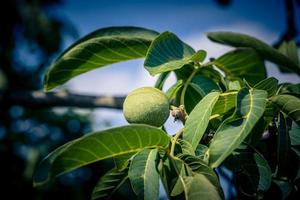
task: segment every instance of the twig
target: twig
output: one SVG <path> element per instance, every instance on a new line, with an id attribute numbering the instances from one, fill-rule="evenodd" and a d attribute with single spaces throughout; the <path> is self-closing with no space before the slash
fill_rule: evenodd
<path id="1" fill-rule="evenodd" d="M 172 139 L 171 145 L 170 156 L 173 157 L 174 157 L 174 152 L 176 143 L 179 138 L 182 134 L 184 129 L 183 128 L 179 130 Z"/>
<path id="2" fill-rule="evenodd" d="M 100 108 L 122 109 L 125 98 L 124 96 L 90 96 L 70 93 L 65 91 L 45 93 L 40 91 L 16 91 L 12 92 L 0 93 L 0 106 L 14 105 L 15 104 L 32 108 L 37 108 L 60 107 L 68 107 L 89 108 L 97 108 L 102 107 Z"/>
<path id="3" fill-rule="evenodd" d="M 194 77 L 198 70 L 198 68 L 194 68 L 193 72 L 191 74 L 185 83 L 181 93 L 180 103 L 181 105 L 185 105 L 184 102 L 185 95 L 187 88 L 189 85 L 193 77 Z"/>
<path id="4" fill-rule="evenodd" d="M 298 33 L 298 31 L 296 27 L 295 16 L 294 9 L 294 5 L 293 0 L 286 0 L 283 2 L 285 2 L 286 20 L 287 28 L 286 26 L 286 31 L 282 34 L 278 40 L 273 46 L 277 48 L 278 48 L 283 41 L 288 41 L 296 37 Z"/>

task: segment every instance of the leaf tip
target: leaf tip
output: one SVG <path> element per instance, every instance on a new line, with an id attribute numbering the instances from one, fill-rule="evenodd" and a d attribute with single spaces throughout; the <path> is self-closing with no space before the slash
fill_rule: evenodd
<path id="1" fill-rule="evenodd" d="M 47 92 L 51 90 L 52 89 L 49 85 L 49 73 L 48 71 L 44 77 L 43 86 L 44 93 L 45 92 Z"/>

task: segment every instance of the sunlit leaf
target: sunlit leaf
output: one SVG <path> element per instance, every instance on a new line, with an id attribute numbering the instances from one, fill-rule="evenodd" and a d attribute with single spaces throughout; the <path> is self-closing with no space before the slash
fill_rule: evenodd
<path id="1" fill-rule="evenodd" d="M 203 50 L 200 50 L 196 52 L 191 58 L 192 61 L 197 62 L 203 62 L 206 57 L 207 53 L 207 52 Z"/>
<path id="2" fill-rule="evenodd" d="M 229 91 L 238 90 L 242 89 L 243 86 L 240 80 L 236 79 L 232 80 L 228 80 L 227 82 L 228 88 Z"/>
<path id="3" fill-rule="evenodd" d="M 74 141 L 57 153 L 53 159 L 50 154 L 51 167 L 48 172 L 46 178 L 53 177 L 70 171 L 97 161 L 112 157 L 124 155 L 140 151 L 146 148 L 166 148 L 170 141 L 169 136 L 159 128 L 146 125 L 129 125 L 127 126 L 119 127 L 106 130 L 89 134 Z M 42 181 L 47 181 L 47 179 Z"/>
<path id="4" fill-rule="evenodd" d="M 263 114 L 265 109 L 267 96 L 267 92 L 262 90 L 250 89 L 242 88 L 244 89 L 240 90 L 237 96 L 237 103 L 236 110 L 233 116 L 225 120 L 218 129 L 210 143 L 206 154 L 209 158 L 210 166 L 214 168 L 219 166 L 243 141 L 248 135 L 259 119 Z"/>
<path id="5" fill-rule="evenodd" d="M 111 27 L 100 29 L 84 37 L 70 47 L 59 57 L 53 63 L 45 78 L 44 87 L 47 91 L 63 84 L 76 76 L 100 67 L 123 61 L 145 57 L 149 46 L 153 40 L 158 34 L 157 32 L 147 29 L 135 27 Z"/>
<path id="6" fill-rule="evenodd" d="M 236 99 L 238 92 L 236 91 L 231 91 L 227 92 L 220 94 L 219 98 L 214 107 L 212 113 L 212 117 L 217 117 L 221 116 L 234 109 L 236 105 Z"/>

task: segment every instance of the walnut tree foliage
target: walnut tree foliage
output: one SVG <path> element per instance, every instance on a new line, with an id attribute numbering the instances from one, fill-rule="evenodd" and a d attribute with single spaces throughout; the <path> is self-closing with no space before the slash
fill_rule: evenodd
<path id="1" fill-rule="evenodd" d="M 233 172 L 233 185 L 241 196 L 252 199 L 263 199 L 272 191 L 276 190 L 282 199 L 293 196 L 299 184 L 300 172 L 299 164 L 300 156 L 300 85 L 288 83 L 280 84 L 276 78 L 266 76 L 265 61 L 269 61 L 295 74 L 300 74 L 300 69 L 297 48 L 294 42 L 286 42 L 276 49 L 261 41 L 248 35 L 229 32 L 218 32 L 208 33 L 208 38 L 213 41 L 236 48 L 217 58 L 205 62 L 207 53 L 204 49 L 195 50 L 171 32 L 159 33 L 149 29 L 134 27 L 110 27 L 98 30 L 80 39 L 59 56 L 47 72 L 44 85 L 46 92 L 65 83 L 74 77 L 97 68 L 132 59 L 145 58 L 144 67 L 152 75 L 159 75 L 155 87 L 161 90 L 170 73 L 175 73 L 177 80 L 165 93 L 170 103 L 170 109 L 175 120 L 181 120 L 184 126 L 176 133 L 167 133 L 163 127 L 156 127 L 144 124 L 131 124 L 91 133 L 69 142 L 50 153 L 37 167 L 33 180 L 35 186 L 42 186 L 58 176 L 89 164 L 105 159 L 114 159 L 115 166 L 100 178 L 91 195 L 91 199 L 112 199 L 127 184 L 137 199 L 159 199 L 159 182 L 161 181 L 169 199 L 224 199 L 224 194 L 220 185 L 220 178 L 216 171 L 226 168 Z"/>

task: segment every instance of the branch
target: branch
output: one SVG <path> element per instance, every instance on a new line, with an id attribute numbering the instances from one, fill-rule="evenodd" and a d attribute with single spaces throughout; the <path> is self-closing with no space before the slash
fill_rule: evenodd
<path id="1" fill-rule="evenodd" d="M 285 4 L 286 21 L 287 27 L 285 32 L 281 35 L 279 39 L 273 46 L 277 48 L 278 48 L 283 41 L 287 41 L 291 40 L 297 36 L 298 32 L 297 28 L 296 27 L 295 16 L 294 9 L 294 5 L 293 0 L 284 0 Z"/>
<path id="2" fill-rule="evenodd" d="M 6 106 L 9 105 L 18 105 L 25 106 L 31 108 L 39 108 L 60 107 L 67 107 L 90 108 L 103 108 L 122 109 L 125 98 L 124 96 L 90 96 L 75 94 L 66 91 L 45 93 L 40 91 L 15 91 L 10 93 L 8 92 L 4 93 L 0 93 L 0 105 Z"/>

